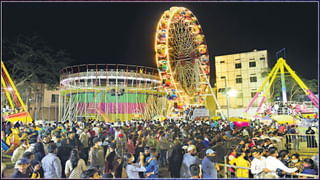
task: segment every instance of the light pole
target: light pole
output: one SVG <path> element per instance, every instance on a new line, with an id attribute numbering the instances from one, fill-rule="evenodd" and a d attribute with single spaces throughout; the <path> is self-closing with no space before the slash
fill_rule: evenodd
<path id="1" fill-rule="evenodd" d="M 224 79 L 225 83 L 225 91 L 227 102 L 227 119 L 229 122 L 229 97 L 227 87 L 226 77 L 221 78 Z"/>
<path id="2" fill-rule="evenodd" d="M 228 121 L 230 121 L 229 108 L 229 96 L 233 96 L 232 97 L 236 95 L 237 93 L 237 91 L 233 89 L 229 89 L 227 88 L 227 84 L 226 77 L 222 77 L 223 80 L 224 78 L 225 84 L 225 93 L 227 101 L 227 117 Z"/>

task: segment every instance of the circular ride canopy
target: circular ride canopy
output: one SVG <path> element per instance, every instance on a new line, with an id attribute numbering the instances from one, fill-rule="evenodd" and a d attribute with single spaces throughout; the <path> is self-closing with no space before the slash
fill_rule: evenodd
<path id="1" fill-rule="evenodd" d="M 203 32 L 197 19 L 189 9 L 182 7 L 172 7 L 163 13 L 158 23 L 156 32 L 155 43 L 156 60 L 162 85 L 167 93 L 167 98 L 170 100 L 188 105 L 192 104 L 203 105 L 205 98 L 204 94 L 207 94 L 208 88 L 206 77 L 210 72 L 209 57 L 207 49 L 207 46 Z"/>

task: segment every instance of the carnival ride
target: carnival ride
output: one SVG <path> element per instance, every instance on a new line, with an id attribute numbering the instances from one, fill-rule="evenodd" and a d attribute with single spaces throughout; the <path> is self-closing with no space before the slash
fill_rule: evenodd
<path id="1" fill-rule="evenodd" d="M 24 123 L 28 123 L 32 122 L 32 119 L 23 102 L 18 91 L 15 86 L 3 62 L 1 60 L 1 94 L 5 93 L 11 109 L 6 110 L 6 112 L 2 111 L 1 113 L 2 117 L 5 121 L 8 121 L 14 123 L 17 121 L 21 121 Z M 6 103 L 2 104 L 1 102 L 1 106 L 4 107 Z"/>
<path id="2" fill-rule="evenodd" d="M 246 117 L 246 114 L 249 110 L 254 102 L 261 93 L 264 88 L 269 81 L 269 83 L 264 93 L 262 99 L 256 111 L 256 115 L 253 117 L 258 117 L 258 114 L 269 91 L 271 86 L 280 70 L 280 74 L 282 87 L 283 104 L 287 103 L 286 91 L 285 80 L 285 74 L 290 74 L 291 76 L 297 83 L 312 102 L 318 111 L 319 108 L 318 99 L 311 91 L 296 74 L 286 62 L 286 60 L 281 57 L 280 57 L 275 65 L 267 77 L 264 82 L 255 95 L 244 112 L 244 113 Z M 288 122 L 284 119 L 289 119 L 287 118 L 281 117 L 277 117 L 278 120 L 282 122 Z M 292 122 L 293 122 L 292 118 L 289 118 L 291 123 Z M 287 72 L 285 70 L 286 68 Z"/>
<path id="3" fill-rule="evenodd" d="M 163 110 L 166 106 L 165 94 L 161 88 L 158 73 L 155 69 L 142 66 L 115 64 L 91 64 L 86 65 L 80 65 L 63 68 L 60 73 L 59 109 L 59 120 L 64 121 L 69 120 L 73 121 L 80 118 L 101 120 L 102 121 L 126 121 L 133 119 L 150 119 L 163 114 Z"/>
<path id="4" fill-rule="evenodd" d="M 201 106 L 205 104 L 206 97 L 210 88 L 211 93 L 210 96 L 213 96 L 219 110 L 223 119 L 225 119 L 216 98 L 209 81 L 210 69 L 208 50 L 204 34 L 200 25 L 197 19 L 191 11 L 183 7 L 172 7 L 163 13 L 158 23 L 155 35 L 155 57 L 161 82 L 164 89 L 167 94 L 167 98 L 169 101 L 169 114 L 172 107 L 173 111 L 181 109 L 183 111 L 184 107 L 191 106 Z"/>

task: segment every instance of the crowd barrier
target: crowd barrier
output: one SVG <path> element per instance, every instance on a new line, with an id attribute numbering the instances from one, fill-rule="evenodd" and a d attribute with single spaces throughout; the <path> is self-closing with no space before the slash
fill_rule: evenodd
<path id="1" fill-rule="evenodd" d="M 319 143 L 317 142 L 317 138 L 315 134 L 313 135 L 309 135 L 291 134 L 287 134 L 286 137 L 286 142 L 287 148 L 288 150 L 301 151 L 308 151 L 306 152 L 313 151 L 318 151 Z"/>

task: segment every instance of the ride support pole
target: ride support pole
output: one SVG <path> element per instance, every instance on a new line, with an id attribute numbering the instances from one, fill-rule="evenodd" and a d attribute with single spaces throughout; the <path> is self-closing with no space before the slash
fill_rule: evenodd
<path id="1" fill-rule="evenodd" d="M 269 74 L 262 85 L 259 89 L 254 97 L 251 101 L 248 106 L 245 110 L 244 112 L 247 113 L 251 107 L 252 105 L 255 101 L 262 91 L 264 87 L 269 80 L 273 75 L 275 71 L 279 65 L 280 64 L 279 61 L 278 61 Z"/>
<path id="2" fill-rule="evenodd" d="M 277 73 L 279 70 L 280 66 L 278 66 L 273 75 L 269 84 L 268 85 L 268 86 L 265 92 L 264 93 L 264 94 L 258 109 L 257 109 L 256 113 L 258 113 L 258 111 L 259 111 L 261 107 L 260 107 L 262 104 L 266 96 L 269 91 L 272 84 L 276 77 Z"/>
<path id="3" fill-rule="evenodd" d="M 284 72 L 285 74 L 284 69 L 284 63 L 283 65 L 284 59 L 282 58 L 280 58 L 280 62 L 281 62 L 280 66 L 280 70 L 281 80 L 282 90 L 283 104 L 287 103 L 286 87 L 285 82 L 285 77 Z"/>
<path id="4" fill-rule="evenodd" d="M 316 101 L 318 105 L 319 103 L 318 98 L 314 95 L 310 89 L 309 90 L 308 88 L 307 93 L 308 91 L 311 96 L 311 98 L 312 96 L 315 101 L 315 103 Z"/>
<path id="5" fill-rule="evenodd" d="M 1 76 L 1 81 L 3 86 L 8 99 L 9 103 L 11 107 L 11 109 L 15 109 L 14 108 L 11 97 L 9 93 L 5 83 L 3 79 L 3 76 Z"/>
<path id="6" fill-rule="evenodd" d="M 1 62 L 1 66 L 3 70 L 11 85 L 15 93 L 18 98 L 21 105 L 25 112 L 27 112 L 26 108 L 20 96 L 20 95 L 17 90 L 10 76 L 7 71 L 7 70 L 2 61 Z"/>
<path id="7" fill-rule="evenodd" d="M 256 111 L 256 115 L 258 113 L 266 97 L 267 96 L 263 96 L 263 97 Z"/>
<path id="8" fill-rule="evenodd" d="M 310 90 L 303 82 L 290 67 L 288 64 L 287 65 L 285 61 L 284 63 L 283 63 L 285 67 L 286 67 L 288 71 L 294 79 L 303 90 L 305 93 L 311 100 L 316 107 L 319 108 L 319 107 L 318 103 L 315 103 L 319 101 L 317 100 L 318 101 L 313 100 L 312 96 L 310 96 L 310 92 L 311 92 Z M 315 99 L 317 99 L 316 97 Z"/>

